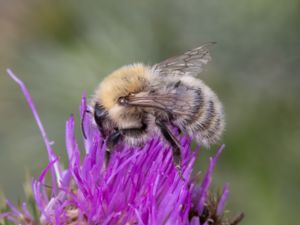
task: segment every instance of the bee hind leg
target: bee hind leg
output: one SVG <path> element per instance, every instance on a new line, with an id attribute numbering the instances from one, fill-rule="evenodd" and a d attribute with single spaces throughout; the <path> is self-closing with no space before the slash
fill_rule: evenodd
<path id="1" fill-rule="evenodd" d="M 181 162 L 181 150 L 180 145 L 177 139 L 176 138 L 165 124 L 165 123 L 159 120 L 156 120 L 156 124 L 159 128 L 161 130 L 162 134 L 166 140 L 171 146 L 173 151 L 173 161 L 180 177 L 182 180 L 186 180 L 183 177 L 182 173 Z"/>

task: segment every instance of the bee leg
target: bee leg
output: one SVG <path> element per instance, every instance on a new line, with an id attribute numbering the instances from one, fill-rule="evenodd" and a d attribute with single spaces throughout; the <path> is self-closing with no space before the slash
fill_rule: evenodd
<path id="1" fill-rule="evenodd" d="M 166 140 L 171 145 L 173 152 L 173 160 L 176 168 L 181 179 L 184 180 L 182 173 L 181 165 L 181 150 L 180 145 L 178 141 L 168 128 L 162 121 L 158 120 L 156 120 L 156 124 L 160 129 L 162 133 L 162 134 Z"/>
<path id="2" fill-rule="evenodd" d="M 170 123 L 173 129 L 174 127 L 175 130 L 176 135 L 177 134 L 181 134 L 182 132 L 182 130 L 177 126 L 173 123 L 172 122 Z"/>
<path id="3" fill-rule="evenodd" d="M 107 147 L 106 146 L 105 161 L 105 165 L 107 169 L 108 164 L 110 159 L 111 153 L 113 150 L 113 149 L 118 143 L 121 137 L 121 133 L 120 130 L 115 130 L 114 132 L 107 137 L 106 145 Z"/>
<path id="4" fill-rule="evenodd" d="M 87 139 L 86 133 L 85 132 L 84 125 L 86 114 L 87 113 L 91 113 L 91 111 L 89 110 L 84 110 L 83 113 L 81 120 L 81 128 L 84 139 Z"/>

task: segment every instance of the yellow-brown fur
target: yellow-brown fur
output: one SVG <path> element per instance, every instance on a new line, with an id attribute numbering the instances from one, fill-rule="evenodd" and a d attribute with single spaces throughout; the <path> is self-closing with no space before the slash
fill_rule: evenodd
<path id="1" fill-rule="evenodd" d="M 119 98 L 131 94 L 140 92 L 144 91 L 148 88 L 149 84 L 150 71 L 147 67 L 142 64 L 134 64 L 130 65 L 124 66 L 116 70 L 107 76 L 99 85 L 96 91 L 94 98 L 96 102 L 100 102 L 102 106 L 106 109 L 110 117 L 116 124 L 120 128 L 137 127 L 141 126 L 141 108 L 135 107 L 127 107 L 121 106 L 117 103 Z"/>
<path id="2" fill-rule="evenodd" d="M 131 93 L 136 93 L 141 91 L 148 85 L 149 81 L 149 69 L 142 64 L 134 64 L 126 66 L 116 70 L 109 75 L 100 83 L 98 88 L 96 89 L 95 98 L 97 101 L 101 102 L 104 107 L 109 111 L 117 102 L 118 98 L 122 96 L 126 96 Z"/>

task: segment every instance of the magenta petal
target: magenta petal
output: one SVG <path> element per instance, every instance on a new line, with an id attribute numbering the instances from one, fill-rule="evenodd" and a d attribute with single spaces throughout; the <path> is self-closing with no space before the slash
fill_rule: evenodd
<path id="1" fill-rule="evenodd" d="M 19 224 L 19 222 L 15 215 L 14 215 L 11 213 L 1 213 L 0 215 L 0 219 L 4 219 L 4 218 L 16 224 Z"/>
<path id="2" fill-rule="evenodd" d="M 222 152 L 225 146 L 226 145 L 222 145 L 221 147 L 214 158 L 210 158 L 210 162 L 209 167 L 206 173 L 202 183 L 199 190 L 199 197 L 197 209 L 199 215 L 201 215 L 203 211 L 205 202 L 207 196 L 207 192 L 210 186 L 212 178 L 211 179 L 213 169 L 215 165 L 218 158 Z"/>
<path id="3" fill-rule="evenodd" d="M 200 225 L 199 218 L 197 217 L 193 217 L 190 223 L 190 225 Z"/>
<path id="4" fill-rule="evenodd" d="M 55 163 L 59 160 L 58 159 L 57 157 L 56 159 L 52 160 L 42 172 L 38 180 L 39 180 L 40 183 L 43 183 L 44 181 L 44 179 L 49 170 L 51 169 L 54 164 Z"/>
<path id="5" fill-rule="evenodd" d="M 22 213 L 8 200 L 6 200 L 6 204 L 8 205 L 12 212 L 18 216 L 22 216 Z"/>
<path id="6" fill-rule="evenodd" d="M 49 161 L 51 161 L 57 158 L 57 157 L 51 146 L 49 139 L 38 114 L 34 103 L 30 94 L 25 84 L 13 73 L 11 69 L 7 69 L 7 72 L 10 77 L 19 85 L 22 91 L 31 110 L 33 114 L 37 124 L 40 131 L 45 145 L 48 153 Z M 61 172 L 58 164 L 57 162 L 54 166 L 54 171 L 53 176 L 54 174 L 58 184 L 61 177 Z M 55 182 L 51 185 L 55 186 Z"/>
<path id="7" fill-rule="evenodd" d="M 0 219 L 2 219 L 6 218 L 11 214 L 8 212 L 4 212 L 6 213 L 0 213 Z"/>
<path id="8" fill-rule="evenodd" d="M 75 129 L 75 124 L 74 117 L 71 115 L 67 121 L 66 124 L 66 135 L 65 133 L 66 141 L 66 148 L 69 160 L 71 161 L 74 156 L 73 157 L 74 153 L 78 150 L 78 145 L 76 142 L 75 136 L 75 132 L 74 127 Z"/>
<path id="9" fill-rule="evenodd" d="M 66 148 L 69 164 L 65 170 L 61 170 L 58 159 L 51 146 L 30 95 L 24 83 L 15 76 L 9 69 L 8 74 L 19 84 L 30 107 L 42 135 L 49 157 L 49 163 L 41 173 L 38 180 L 32 180 L 32 189 L 35 202 L 41 215 L 40 220 L 34 223 L 49 224 L 122 224 L 161 225 L 165 224 L 176 225 L 187 224 L 200 225 L 200 218 L 208 201 L 208 192 L 212 179 L 212 173 L 218 158 L 223 150 L 224 146 L 219 149 L 215 157 L 211 158 L 209 166 L 200 185 L 196 184 L 194 179 L 190 179 L 199 147 L 195 151 L 191 150 L 191 139 L 187 135 L 177 136 L 182 149 L 182 169 L 184 180 L 181 179 L 173 163 L 172 149 L 168 146 L 158 137 L 151 137 L 143 147 L 135 148 L 120 144 L 114 151 L 107 167 L 103 163 L 106 149 L 105 142 L 93 122 L 93 115 L 87 112 L 88 108 L 85 93 L 82 97 L 80 111 L 82 126 L 86 136 L 83 140 L 84 146 L 84 155 L 80 152 L 75 135 L 75 121 L 73 115 L 67 120 L 65 136 L 66 142 Z M 11 212 L 0 214 L 0 218 L 6 218 L 14 223 L 23 224 L 24 217 L 33 220 L 24 203 L 20 211 L 8 201 Z M 216 216 L 223 215 L 224 207 L 230 191 L 226 183 L 217 206 Z M 52 185 L 48 186 L 44 185 L 46 173 L 51 169 Z M 204 218 L 204 224 L 208 225 L 208 218 Z M 49 195 L 49 187 L 53 191 Z"/>
<path id="10" fill-rule="evenodd" d="M 229 185 L 227 184 L 225 184 L 221 197 L 218 203 L 217 210 L 217 215 L 220 216 L 223 214 L 225 206 L 225 204 L 228 198 L 229 194 Z"/>

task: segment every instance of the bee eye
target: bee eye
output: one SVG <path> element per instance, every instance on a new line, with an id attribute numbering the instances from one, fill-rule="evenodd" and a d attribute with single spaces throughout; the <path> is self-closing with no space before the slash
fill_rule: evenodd
<path id="1" fill-rule="evenodd" d="M 119 97 L 118 102 L 120 105 L 126 105 L 128 101 L 126 97 Z"/>

